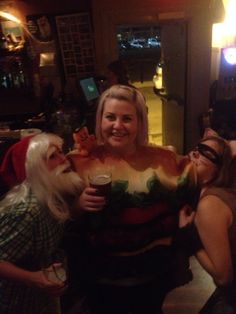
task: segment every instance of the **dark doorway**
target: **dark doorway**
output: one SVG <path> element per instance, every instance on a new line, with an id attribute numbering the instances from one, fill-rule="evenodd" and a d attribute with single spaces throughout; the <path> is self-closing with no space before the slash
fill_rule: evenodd
<path id="1" fill-rule="evenodd" d="M 117 34 L 117 40 L 119 52 L 119 58 L 123 60 L 127 66 L 129 73 L 130 78 L 131 82 L 138 81 L 142 83 L 148 80 L 152 80 L 157 65 L 160 59 L 161 55 L 161 35 L 159 26 L 122 26 L 118 27 Z"/>
<path id="2" fill-rule="evenodd" d="M 187 26 L 185 22 L 181 21 L 173 21 L 154 26 L 139 26 L 135 25 L 129 26 L 119 26 L 117 30 L 117 40 L 119 52 L 119 57 L 126 64 L 131 83 L 140 88 L 146 97 L 149 110 L 150 141 L 156 144 L 167 145 L 173 145 L 179 153 L 183 153 L 184 149 L 184 123 L 186 96 L 186 78 L 187 56 Z"/>

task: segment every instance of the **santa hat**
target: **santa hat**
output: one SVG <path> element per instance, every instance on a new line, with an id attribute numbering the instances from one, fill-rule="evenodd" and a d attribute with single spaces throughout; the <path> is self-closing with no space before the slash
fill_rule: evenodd
<path id="1" fill-rule="evenodd" d="M 28 149 L 29 143 L 31 139 L 34 135 L 30 135 L 30 136 L 25 137 L 18 142 L 12 145 L 7 151 L 0 166 L 0 177 L 1 179 L 9 189 L 18 184 L 22 183 L 25 179 L 26 178 L 25 169 L 26 154 Z"/>

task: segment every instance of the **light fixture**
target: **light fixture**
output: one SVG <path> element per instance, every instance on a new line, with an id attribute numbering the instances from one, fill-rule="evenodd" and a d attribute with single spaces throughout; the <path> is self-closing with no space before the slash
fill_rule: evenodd
<path id="1" fill-rule="evenodd" d="M 224 57 L 228 64 L 233 65 L 235 65 L 236 63 L 236 47 L 228 47 L 223 49 L 223 53 Z"/>
<path id="2" fill-rule="evenodd" d="M 40 65 L 38 66 L 42 67 L 49 66 L 54 66 L 55 64 L 55 53 L 53 52 L 48 52 L 44 53 L 40 53 Z"/>
<path id="3" fill-rule="evenodd" d="M 18 18 L 11 14 L 3 11 L 0 11 L 0 17 L 2 17 L 6 19 L 17 23 L 18 24 L 22 24 L 22 23 Z"/>
<path id="4" fill-rule="evenodd" d="M 225 9 L 224 4 L 222 0 L 211 0 L 210 3 L 210 7 L 212 19 L 213 23 L 216 23 L 223 22 L 225 17 Z"/>

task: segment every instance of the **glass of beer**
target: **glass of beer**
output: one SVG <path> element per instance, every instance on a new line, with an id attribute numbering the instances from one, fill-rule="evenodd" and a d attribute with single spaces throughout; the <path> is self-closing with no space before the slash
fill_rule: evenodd
<path id="1" fill-rule="evenodd" d="M 106 171 L 104 171 L 100 170 L 102 171 L 96 171 L 88 175 L 89 185 L 94 188 L 97 189 L 97 195 L 101 196 L 105 196 L 107 199 L 109 196 L 111 191 L 112 177 L 111 173 Z"/>
<path id="2" fill-rule="evenodd" d="M 58 283 L 66 283 L 67 279 L 67 259 L 64 250 L 59 249 L 54 253 L 53 258 L 53 264 L 43 269 L 45 275 L 51 282 Z"/>

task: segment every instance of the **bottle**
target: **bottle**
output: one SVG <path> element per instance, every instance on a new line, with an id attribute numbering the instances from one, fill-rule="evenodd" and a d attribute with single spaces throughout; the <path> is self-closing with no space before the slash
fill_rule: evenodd
<path id="1" fill-rule="evenodd" d="M 8 49 L 8 45 L 7 40 L 5 36 L 1 31 L 0 34 L 0 49 L 3 50 L 7 50 Z"/>

